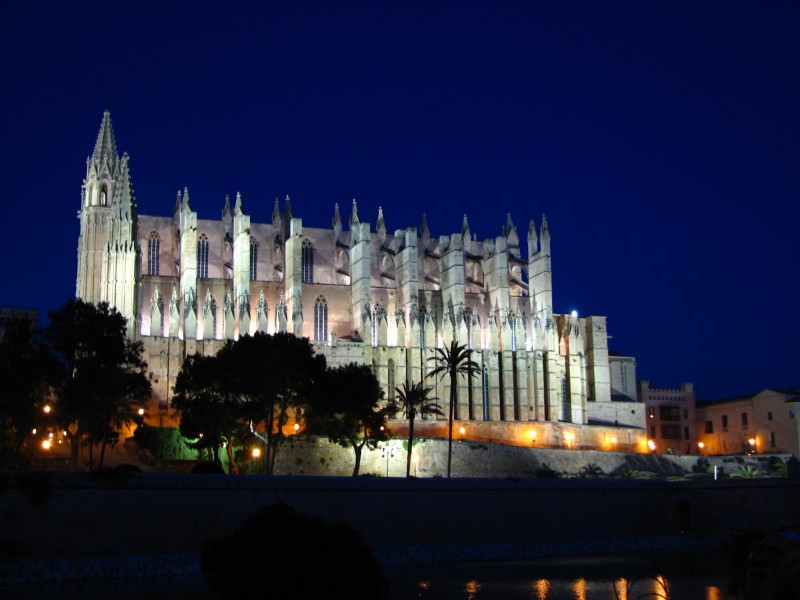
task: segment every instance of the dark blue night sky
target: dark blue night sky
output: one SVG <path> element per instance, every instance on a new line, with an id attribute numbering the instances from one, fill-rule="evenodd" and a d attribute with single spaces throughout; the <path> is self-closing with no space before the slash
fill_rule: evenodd
<path id="1" fill-rule="evenodd" d="M 119 150 L 131 154 L 131 171 L 140 214 L 171 214 L 176 192 L 187 186 L 200 218 L 220 218 L 226 194 L 242 193 L 245 211 L 256 221 L 269 221 L 275 197 L 291 196 L 293 211 L 309 226 L 328 227 L 337 201 L 347 216 L 353 198 L 358 200 L 360 218 L 373 224 L 382 205 L 389 230 L 418 225 L 425 210 L 433 236 L 459 232 L 464 212 L 479 240 L 498 235 L 509 212 L 524 240 L 529 220 L 547 214 L 552 236 L 555 311 L 608 316 L 612 350 L 637 357 L 639 377 L 665 388 L 693 380 L 700 399 L 720 398 L 800 384 L 800 246 L 800 3 L 794 2 L 558 2 L 322 3 L 138 2 L 16 2 L 4 8 L 0 20 L 2 136 L 1 304 L 53 310 L 74 293 L 81 184 L 104 109 L 110 109 Z"/>

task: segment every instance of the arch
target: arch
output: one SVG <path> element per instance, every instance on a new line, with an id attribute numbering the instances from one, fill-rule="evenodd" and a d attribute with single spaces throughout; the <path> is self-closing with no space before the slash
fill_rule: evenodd
<path id="1" fill-rule="evenodd" d="M 313 283 L 314 250 L 312 242 L 307 238 L 303 241 L 302 248 L 302 283 Z"/>
<path id="2" fill-rule="evenodd" d="M 250 280 L 253 281 L 257 280 L 258 247 L 258 244 L 254 237 L 250 236 L 250 253 L 249 266 Z"/>
<path id="3" fill-rule="evenodd" d="M 100 189 L 99 202 L 100 206 L 107 206 L 108 202 L 108 188 L 106 184 L 103 184 Z"/>
<path id="4" fill-rule="evenodd" d="M 197 260 L 198 278 L 203 279 L 208 278 L 208 268 L 209 246 L 208 236 L 204 233 L 199 236 L 197 246 Z"/>
<path id="5" fill-rule="evenodd" d="M 148 240 L 148 275 L 160 275 L 160 261 L 159 257 L 160 253 L 160 236 L 156 230 L 150 232 Z"/>
<path id="6" fill-rule="evenodd" d="M 314 341 L 328 341 L 328 307 L 327 300 L 321 295 L 315 300 L 314 311 Z"/>

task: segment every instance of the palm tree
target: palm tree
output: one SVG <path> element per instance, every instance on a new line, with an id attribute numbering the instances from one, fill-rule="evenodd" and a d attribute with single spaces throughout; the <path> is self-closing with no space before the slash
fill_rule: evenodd
<path id="1" fill-rule="evenodd" d="M 450 478 L 451 474 L 452 443 L 453 435 L 453 426 L 455 407 L 457 403 L 457 386 L 459 375 L 465 375 L 470 378 L 476 376 L 480 366 L 471 358 L 472 350 L 463 345 L 459 346 L 456 341 L 452 341 L 448 347 L 436 349 L 436 355 L 427 359 L 436 363 L 437 367 L 426 376 L 431 377 L 442 377 L 449 376 L 450 382 L 450 398 L 448 424 L 448 448 L 447 477 Z"/>
<path id="2" fill-rule="evenodd" d="M 440 407 L 435 398 L 429 398 L 428 394 L 432 391 L 433 387 L 424 387 L 421 382 L 413 383 L 410 387 L 404 382 L 401 387 L 396 388 L 397 397 L 391 406 L 391 411 L 402 411 L 404 415 L 409 421 L 409 429 L 406 477 L 410 477 L 410 471 L 414 432 L 414 421 L 417 415 L 421 416 L 432 415 L 443 415 Z"/>

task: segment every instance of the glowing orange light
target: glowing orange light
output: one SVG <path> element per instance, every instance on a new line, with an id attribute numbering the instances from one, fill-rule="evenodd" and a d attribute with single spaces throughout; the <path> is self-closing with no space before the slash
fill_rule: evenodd
<path id="1" fill-rule="evenodd" d="M 459 432 L 462 436 L 464 435 L 466 431 L 464 427 L 462 427 L 464 426 L 460 427 Z"/>
<path id="2" fill-rule="evenodd" d="M 144 409 L 142 408 L 141 407 L 138 411 L 138 413 L 140 416 L 144 415 Z"/>
<path id="3" fill-rule="evenodd" d="M 534 583 L 533 587 L 536 594 L 537 600 L 546 600 L 550 590 L 550 582 L 546 579 L 539 579 Z"/>
<path id="4" fill-rule="evenodd" d="M 49 450 L 51 446 L 51 442 L 50 439 L 45 439 L 42 443 L 42 448 L 46 450 Z"/>
<path id="5" fill-rule="evenodd" d="M 253 448 L 251 452 L 252 457 L 255 458 L 259 458 L 261 455 L 261 450 L 258 448 Z"/>
<path id="6" fill-rule="evenodd" d="M 298 423 L 295 423 L 293 426 L 294 431 L 297 432 L 298 432 L 300 427 Z"/>
<path id="7" fill-rule="evenodd" d="M 648 446 L 651 451 L 655 451 L 656 447 L 655 442 L 652 440 L 648 440 L 647 443 Z"/>
<path id="8" fill-rule="evenodd" d="M 50 413 L 51 412 L 51 408 L 49 404 L 43 407 L 43 411 L 46 413 Z"/>
<path id="9" fill-rule="evenodd" d="M 586 579 L 580 578 L 574 582 L 573 587 L 573 591 L 575 595 L 576 600 L 586 600 L 587 596 L 586 597 L 587 586 Z"/>

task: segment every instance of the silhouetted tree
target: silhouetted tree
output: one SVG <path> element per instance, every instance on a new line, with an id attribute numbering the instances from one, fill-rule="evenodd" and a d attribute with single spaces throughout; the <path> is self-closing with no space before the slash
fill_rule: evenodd
<path id="1" fill-rule="evenodd" d="M 181 435 L 193 441 L 188 443 L 190 447 L 202 450 L 209 449 L 212 453 L 214 462 L 220 465 L 219 448 L 224 445 L 228 455 L 230 472 L 239 472 L 239 467 L 234 448 L 236 444 L 242 442 L 243 433 L 248 433 L 240 396 L 232 391 L 221 360 L 218 356 L 204 356 L 196 354 L 186 357 L 176 380 L 173 404 L 181 411 L 180 427 Z"/>
<path id="2" fill-rule="evenodd" d="M 0 467 L 17 468 L 24 465 L 22 446 L 45 416 L 42 410 L 52 392 L 53 387 L 61 378 L 60 364 L 28 320 L 12 319 L 5 324 L 5 332 L 0 344 Z"/>
<path id="3" fill-rule="evenodd" d="M 435 398 L 428 397 L 433 388 L 424 386 L 421 382 L 413 383 L 410 387 L 404 382 L 401 387 L 396 388 L 397 397 L 390 405 L 390 412 L 400 411 L 408 419 L 409 423 L 406 476 L 410 477 L 410 470 L 413 446 L 414 432 L 414 422 L 417 416 L 423 417 L 429 415 L 443 416 L 443 414 L 440 407 Z"/>
<path id="4" fill-rule="evenodd" d="M 66 432 L 71 446 L 70 464 L 73 469 L 78 465 L 80 443 L 101 443 L 101 462 L 109 429 L 129 425 L 139 418 L 135 410 L 136 404 L 144 401 L 151 395 L 151 386 L 145 374 L 147 366 L 142 357 L 142 344 L 129 339 L 126 334 L 127 320 L 117 310 L 104 303 L 96 305 L 72 298 L 61 309 L 50 313 L 50 321 L 45 330 L 45 337 L 62 361 L 64 378 L 59 390 L 57 404 L 52 414 L 61 429 Z"/>
<path id="5" fill-rule="evenodd" d="M 363 447 L 376 448 L 379 442 L 387 439 L 386 428 L 387 408 L 380 406 L 384 393 L 371 368 L 367 365 L 352 363 L 336 368 L 331 368 L 326 371 L 320 391 L 310 408 L 311 412 L 309 419 L 313 424 L 314 432 L 324 434 L 333 442 L 345 447 L 352 447 L 355 454 L 354 477 L 359 474 Z"/>
<path id="6" fill-rule="evenodd" d="M 452 341 L 448 347 L 442 348 L 436 348 L 436 355 L 427 360 L 436 362 L 436 368 L 428 374 L 428 377 L 449 377 L 450 389 L 448 424 L 448 444 L 447 477 L 451 477 L 452 442 L 453 438 L 453 427 L 455 408 L 458 401 L 458 384 L 459 376 L 475 377 L 480 367 L 471 357 L 472 350 L 463 345 L 458 345 L 456 341 Z"/>
<path id="7" fill-rule="evenodd" d="M 206 541 L 201 552 L 201 566 L 211 590 L 226 600 L 238 600 L 252 596 L 255 589 L 260 589 L 267 597 L 285 600 L 302 600 L 322 598 L 346 598 L 354 600 L 382 600 L 387 596 L 388 583 L 381 573 L 380 564 L 358 530 L 345 523 L 329 524 L 317 518 L 304 515 L 284 504 L 267 505 L 245 519 L 229 536 Z M 272 573 L 264 588 L 265 577 Z"/>
<path id="8" fill-rule="evenodd" d="M 230 391 L 242 397 L 244 416 L 250 420 L 253 434 L 265 443 L 267 452 L 266 461 L 267 474 L 272 474 L 278 447 L 285 438 L 282 429 L 292 412 L 297 419 L 301 418 L 315 385 L 324 374 L 326 363 L 324 356 L 314 354 L 314 350 L 307 338 L 299 338 L 289 333 L 265 334 L 259 332 L 252 336 L 247 335 L 225 345 L 218 355 L 224 366 Z M 257 424 L 263 424 L 264 433 L 258 432 Z"/>

